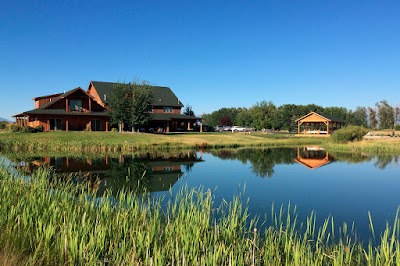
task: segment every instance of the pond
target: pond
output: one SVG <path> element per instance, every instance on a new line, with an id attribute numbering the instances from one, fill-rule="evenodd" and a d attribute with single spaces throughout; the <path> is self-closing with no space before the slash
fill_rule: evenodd
<path id="1" fill-rule="evenodd" d="M 243 194 L 244 201 L 249 198 L 249 211 L 251 216 L 259 215 L 263 221 L 264 215 L 270 216 L 272 205 L 278 208 L 289 204 L 297 206 L 299 222 L 303 222 L 315 210 L 319 224 L 330 215 L 334 217 L 336 226 L 345 222 L 350 225 L 354 222 L 358 239 L 367 240 L 370 236 L 368 213 L 370 211 L 376 231 L 381 231 L 387 222 L 391 225 L 400 204 L 400 167 L 399 156 L 377 156 L 362 154 L 332 153 L 320 147 L 300 147 L 295 148 L 216 150 L 208 152 L 196 152 L 192 151 L 171 155 L 154 155 L 148 154 L 141 156 L 133 155 L 65 157 L 49 157 L 7 156 L 16 168 L 29 172 L 42 165 L 53 167 L 58 174 L 80 182 L 86 181 L 91 182 L 93 188 L 99 188 L 99 196 L 107 189 L 116 192 L 123 187 L 137 192 L 148 191 L 155 195 L 170 196 L 169 189 L 171 188 L 173 194 L 185 186 L 213 190 L 216 205 L 224 199 L 229 201 L 236 195 Z"/>

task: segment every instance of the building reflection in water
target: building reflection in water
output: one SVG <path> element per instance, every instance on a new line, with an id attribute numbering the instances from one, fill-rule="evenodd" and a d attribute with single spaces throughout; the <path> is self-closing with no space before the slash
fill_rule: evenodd
<path id="1" fill-rule="evenodd" d="M 153 156 L 149 154 L 143 156 L 121 155 L 118 157 L 109 157 L 109 156 L 90 158 L 52 157 L 51 156 L 26 160 L 18 163 L 19 168 L 29 173 L 40 167 L 49 167 L 53 169 L 57 175 L 69 180 L 77 182 L 89 182 L 93 189 L 98 189 L 99 193 L 103 193 L 107 189 L 116 192 L 123 188 L 140 192 L 149 192 L 168 191 L 184 174 L 184 172 L 189 172 L 196 162 L 203 162 L 202 156 L 198 157 L 196 152 L 187 152 L 172 156 Z"/>
<path id="2" fill-rule="evenodd" d="M 301 147 L 303 148 L 298 147 L 297 150 L 297 157 L 294 161 L 303 165 L 312 170 L 326 165 L 332 162 L 334 159 L 324 148 L 317 146 L 313 146 L 309 147 Z"/>

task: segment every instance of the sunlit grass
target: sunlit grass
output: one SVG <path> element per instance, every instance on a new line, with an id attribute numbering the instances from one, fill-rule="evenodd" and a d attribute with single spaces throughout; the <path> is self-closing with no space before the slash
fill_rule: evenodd
<path id="1" fill-rule="evenodd" d="M 122 190 L 114 198 L 109 194 L 99 198 L 84 184 L 62 183 L 52 178 L 51 172 L 42 169 L 31 179 L 24 179 L 5 168 L 0 167 L 0 196 L 2 200 L 0 207 L 0 250 L 8 246 L 11 250 L 25 252 L 27 264 L 38 265 L 59 265 L 63 264 L 76 265 L 86 264 L 139 265 L 399 265 L 400 255 L 399 232 L 400 220 L 397 215 L 392 224 L 388 224 L 386 230 L 381 234 L 375 231 L 369 244 L 363 245 L 353 238 L 353 229 L 345 224 L 338 228 L 332 217 L 326 219 L 320 228 L 316 226 L 316 216 L 313 212 L 305 221 L 298 221 L 295 206 L 282 207 L 277 210 L 272 209 L 271 215 L 264 223 L 258 219 L 250 219 L 247 208 L 239 196 L 215 206 L 212 192 L 201 189 L 183 189 L 166 202 L 146 195 L 138 196 Z M 371 218 L 371 230 L 373 225 Z"/>

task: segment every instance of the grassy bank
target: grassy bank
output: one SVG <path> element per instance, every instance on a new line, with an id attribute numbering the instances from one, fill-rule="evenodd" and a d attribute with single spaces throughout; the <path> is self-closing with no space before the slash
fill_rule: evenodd
<path id="1" fill-rule="evenodd" d="M 354 152 L 364 151 L 369 152 L 381 152 L 400 153 L 400 138 L 396 138 L 381 140 L 367 140 L 359 142 L 346 144 L 333 144 L 329 138 L 313 137 L 300 137 L 289 134 L 272 134 L 254 133 L 250 134 L 236 133 L 209 133 L 155 134 L 142 134 L 107 132 L 47 132 L 34 134 L 24 133 L 4 133 L 0 134 L 0 151 L 33 151 L 38 152 L 42 151 L 51 152 L 123 152 L 146 151 L 182 149 L 230 148 L 243 147 L 289 147 L 313 145 L 321 145 L 331 149 L 342 150 L 346 150 Z"/>
<path id="2" fill-rule="evenodd" d="M 10 261 L 16 260 L 36 265 L 57 265 L 102 264 L 109 263 L 115 265 L 127 264 L 138 265 L 400 265 L 399 218 L 380 236 L 376 231 L 374 240 L 366 246 L 354 241 L 350 230 L 344 225 L 338 231 L 333 218 L 327 219 L 321 228 L 315 228 L 316 217 L 312 214 L 303 224 L 302 234 L 295 230 L 300 226 L 295 214 L 295 208 L 288 207 L 288 212 L 282 209 L 272 213 L 269 221 L 272 225 L 263 230 L 257 230 L 262 221 L 249 220 L 246 208 L 237 197 L 219 206 L 214 206 L 212 192 L 199 190 L 183 190 L 166 204 L 157 199 L 136 196 L 125 192 L 120 192 L 117 197 L 94 198 L 89 189 L 84 185 L 58 183 L 54 180 L 50 182 L 50 174 L 47 170 L 39 171 L 33 179 L 25 180 L 17 177 L 2 166 L 0 172 L 0 196 L 2 200 L 0 207 L 0 250 L 13 250 L 17 256 L 6 258 Z"/>

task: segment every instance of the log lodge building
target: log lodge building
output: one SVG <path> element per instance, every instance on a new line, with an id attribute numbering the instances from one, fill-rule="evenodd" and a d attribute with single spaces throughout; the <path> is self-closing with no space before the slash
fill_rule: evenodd
<path id="1" fill-rule="evenodd" d="M 62 130 L 65 131 L 81 131 L 85 130 L 98 131 L 110 131 L 110 121 L 108 101 L 114 90 L 116 83 L 95 81 L 91 81 L 86 91 L 79 87 L 66 92 L 43 96 L 33 98 L 34 102 L 34 109 L 15 115 L 16 123 L 20 126 L 30 126 L 32 127 L 43 126 L 44 131 Z M 152 108 L 151 113 L 152 118 L 149 124 L 145 129 L 146 131 L 167 132 L 188 130 L 192 130 L 195 123 L 201 119 L 193 116 L 183 115 L 180 110 L 184 106 L 179 100 L 169 87 L 152 86 L 154 98 L 151 104 Z"/>

